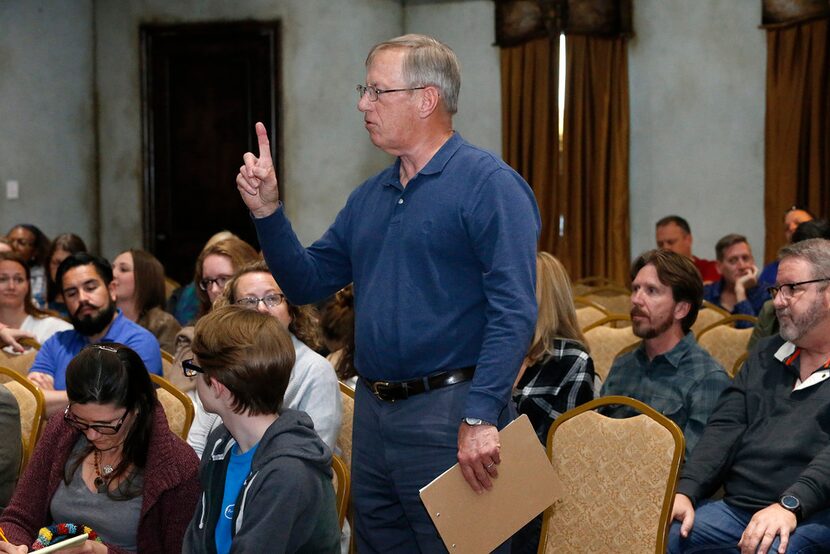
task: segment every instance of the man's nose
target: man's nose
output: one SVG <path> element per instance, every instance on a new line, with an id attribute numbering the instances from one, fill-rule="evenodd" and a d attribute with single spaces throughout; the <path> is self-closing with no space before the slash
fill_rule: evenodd
<path id="1" fill-rule="evenodd" d="M 360 112 L 364 112 L 370 111 L 373 103 L 369 99 L 369 93 L 367 92 L 362 95 L 359 99 L 357 104 L 357 108 Z"/>

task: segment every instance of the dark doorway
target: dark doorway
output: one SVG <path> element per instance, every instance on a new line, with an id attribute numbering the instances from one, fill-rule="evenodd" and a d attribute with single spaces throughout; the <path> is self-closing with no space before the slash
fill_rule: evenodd
<path id="1" fill-rule="evenodd" d="M 195 260 L 206 240 L 214 233 L 227 229 L 258 248 L 255 231 L 235 186 L 235 179 L 244 151 L 256 152 L 255 121 L 264 121 L 271 137 L 272 155 L 280 171 L 281 138 L 279 68 L 279 27 L 277 23 L 247 23 L 180 25 L 147 25 L 141 27 L 144 160 L 144 216 L 143 227 L 145 247 L 155 254 L 164 265 L 168 276 L 183 284 L 192 280 Z"/>

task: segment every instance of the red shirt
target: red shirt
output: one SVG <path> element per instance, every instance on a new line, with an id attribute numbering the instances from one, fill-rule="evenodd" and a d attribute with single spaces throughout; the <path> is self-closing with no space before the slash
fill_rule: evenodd
<path id="1" fill-rule="evenodd" d="M 708 260 L 702 259 L 692 256 L 693 262 L 701 274 L 704 285 L 719 280 L 721 276 L 717 268 L 717 262 L 713 260 Z"/>

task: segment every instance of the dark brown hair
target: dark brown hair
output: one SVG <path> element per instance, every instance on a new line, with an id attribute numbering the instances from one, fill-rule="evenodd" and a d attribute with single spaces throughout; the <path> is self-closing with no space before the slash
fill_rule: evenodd
<path id="1" fill-rule="evenodd" d="M 734 234 L 729 234 L 721 238 L 716 244 L 716 257 L 718 261 L 723 261 L 726 249 L 727 249 L 734 245 L 741 243 L 748 243 L 746 237 L 742 235 L 733 233 Z"/>
<path id="2" fill-rule="evenodd" d="M 110 479 L 127 476 L 126 486 L 107 493 L 113 499 L 122 500 L 141 496 L 142 490 L 132 487 L 128 472 L 131 467 L 145 468 L 157 400 L 155 390 L 144 363 L 138 354 L 128 347 L 117 343 L 97 343 L 86 347 L 70 361 L 66 371 L 66 391 L 70 404 L 112 404 L 134 415 L 134 420 L 124 439 L 122 459 L 111 475 Z M 69 484 L 78 466 L 94 448 L 91 443 L 64 475 L 65 482 Z"/>
<path id="3" fill-rule="evenodd" d="M 143 315 L 148 311 L 156 307 L 163 307 L 165 302 L 165 279 L 164 268 L 159 260 L 150 253 L 139 249 L 131 249 L 127 251 L 132 255 L 135 292 L 135 306 L 138 313 Z"/>
<path id="4" fill-rule="evenodd" d="M 61 291 L 62 287 L 58 286 L 51 276 L 50 266 L 52 257 L 57 250 L 63 250 L 70 254 L 87 251 L 87 248 L 83 240 L 77 235 L 70 233 L 64 233 L 56 237 L 51 244 L 46 257 L 46 261 L 47 297 L 48 302 L 54 301 L 57 296 Z"/>
<path id="5" fill-rule="evenodd" d="M 219 306 L 204 316 L 196 323 L 192 345 L 192 351 L 204 373 L 203 377 L 209 385 L 209 378 L 213 378 L 228 388 L 234 398 L 231 408 L 235 413 L 253 416 L 280 413 L 287 386 L 295 360 L 295 353 L 289 333 L 276 318 L 260 312 L 236 306 Z"/>
<path id="6" fill-rule="evenodd" d="M 684 333 L 688 333 L 696 319 L 703 300 L 704 289 L 702 279 L 699 271 L 691 260 L 679 254 L 665 250 L 655 249 L 643 253 L 633 263 L 630 274 L 630 280 L 634 280 L 639 272 L 647 265 L 653 265 L 662 284 L 671 287 L 673 300 L 677 302 L 686 302 L 690 304 L 690 309 L 688 313 L 680 322 Z"/>
<path id="7" fill-rule="evenodd" d="M 47 262 L 46 254 L 50 246 L 50 241 L 46 235 L 37 227 L 31 224 L 17 224 L 8 231 L 7 236 L 16 229 L 21 228 L 31 233 L 34 237 L 34 241 L 32 257 L 30 260 L 25 260 L 27 264 L 36 265 L 41 265 L 45 266 Z"/>
<path id="8" fill-rule="evenodd" d="M 39 319 L 54 315 L 53 313 L 42 310 L 35 306 L 32 300 L 30 278 L 30 268 L 20 255 L 15 252 L 0 252 L 0 261 L 10 261 L 18 264 L 23 268 L 25 276 L 27 291 L 23 300 L 23 308 L 25 313 Z"/>
<path id="9" fill-rule="evenodd" d="M 337 292 L 333 299 L 327 303 L 322 312 L 320 320 L 320 326 L 322 333 L 326 340 L 341 344 L 341 353 L 336 360 L 335 369 L 339 379 L 346 380 L 358 374 L 354 364 L 355 335 L 354 322 L 354 296 L 353 285 L 351 284 Z"/>

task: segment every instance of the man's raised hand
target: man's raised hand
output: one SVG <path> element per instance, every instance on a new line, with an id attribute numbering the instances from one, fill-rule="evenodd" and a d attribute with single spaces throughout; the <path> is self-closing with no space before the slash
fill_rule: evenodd
<path id="1" fill-rule="evenodd" d="M 259 146 L 259 157 L 250 152 L 243 154 L 243 164 L 236 179 L 237 187 L 244 202 L 255 218 L 267 217 L 276 211 L 279 205 L 279 196 L 276 176 L 270 150 L 270 145 L 266 128 L 261 122 L 257 122 L 255 127 Z"/>

